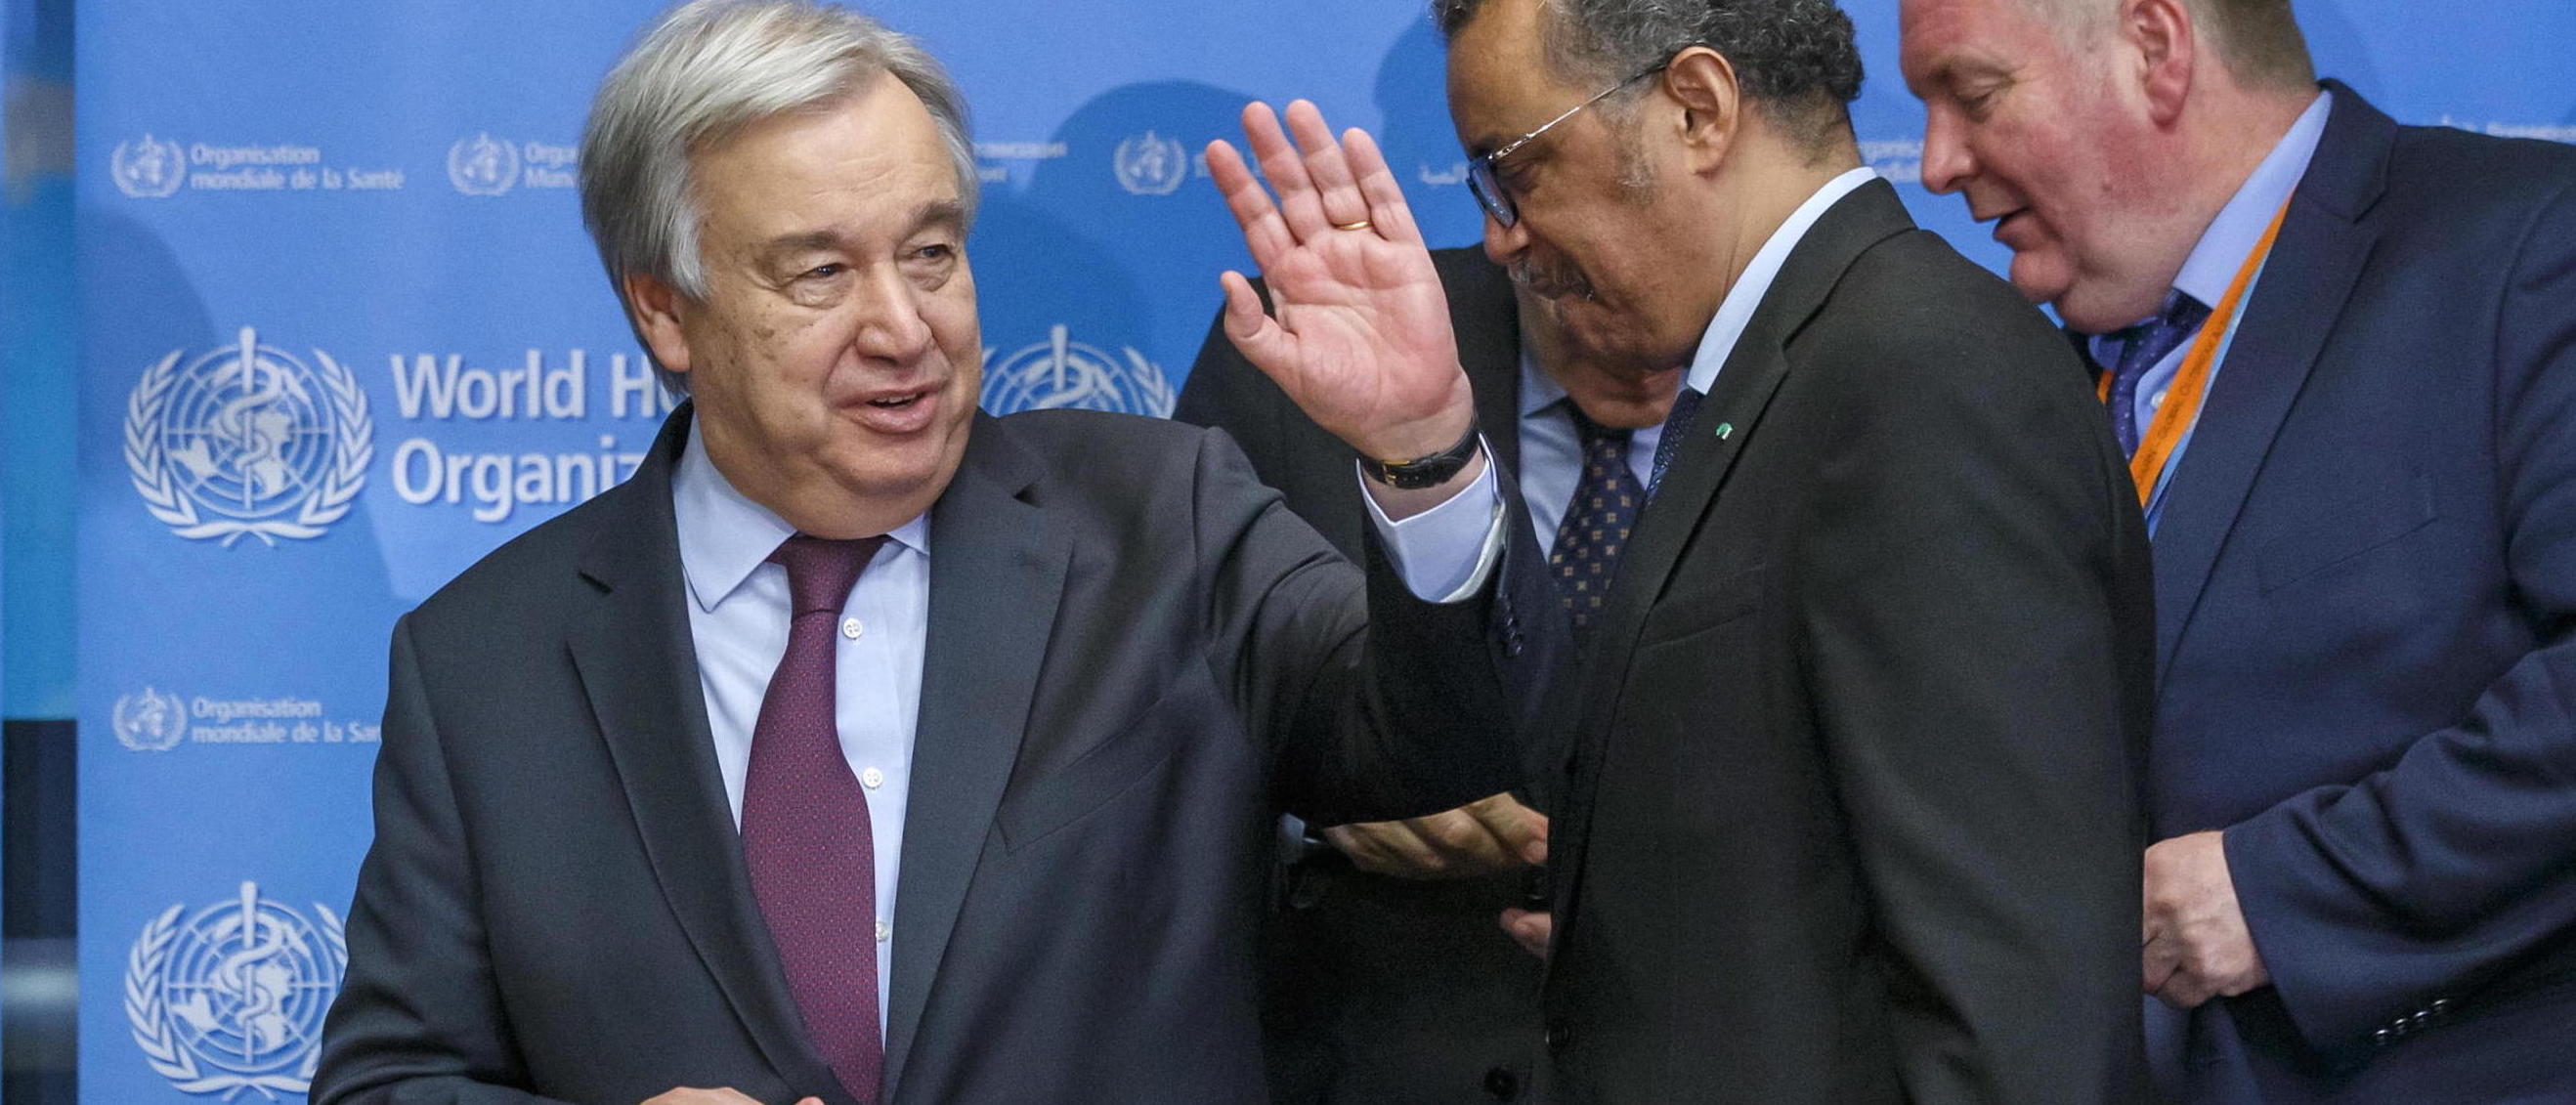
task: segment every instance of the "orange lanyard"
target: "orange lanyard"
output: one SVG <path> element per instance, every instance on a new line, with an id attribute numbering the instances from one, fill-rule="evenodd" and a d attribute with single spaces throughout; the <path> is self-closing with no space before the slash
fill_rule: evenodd
<path id="1" fill-rule="evenodd" d="M 2173 453 L 2194 424 L 2204 402 L 2219 351 L 2253 281 L 2274 246 L 2289 208 L 2286 200 L 2204 325 L 2155 413 L 2149 429 L 2129 465 L 2142 507 L 2149 505 Z M 2102 373 L 2097 391 L 2107 406 L 2110 396 L 2112 373 Z"/>

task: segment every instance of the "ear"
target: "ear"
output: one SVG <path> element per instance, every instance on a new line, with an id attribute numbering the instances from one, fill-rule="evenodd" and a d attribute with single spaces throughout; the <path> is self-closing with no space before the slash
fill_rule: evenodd
<path id="1" fill-rule="evenodd" d="M 687 373 L 691 366 L 690 350 L 679 319 L 684 299 L 677 289 L 656 277 L 642 273 L 629 273 L 621 278 L 620 285 L 630 318 L 638 335 L 643 338 L 660 366 L 674 373 Z"/>
<path id="2" fill-rule="evenodd" d="M 2139 87 L 2153 123 L 2160 128 L 2172 125 L 2181 115 L 2192 88 L 2198 56 L 2196 28 L 2185 0 L 2124 0 L 2120 8 L 2119 37 L 2134 52 L 2139 64 Z"/>
<path id="3" fill-rule="evenodd" d="M 1744 106 L 1735 68 L 1721 53 L 1704 46 L 1694 46 L 1677 53 L 1660 77 L 1664 91 L 1683 108 L 1678 125 L 1691 172 L 1704 175 L 1722 165 L 1742 131 Z"/>

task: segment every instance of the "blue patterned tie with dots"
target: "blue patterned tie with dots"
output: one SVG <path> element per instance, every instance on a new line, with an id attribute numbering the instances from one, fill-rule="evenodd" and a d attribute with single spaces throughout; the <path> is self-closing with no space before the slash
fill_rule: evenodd
<path id="1" fill-rule="evenodd" d="M 1596 425 L 1569 401 L 1565 407 L 1578 432 L 1583 458 L 1581 476 L 1555 536 L 1550 565 L 1579 637 L 1589 630 L 1593 618 L 1600 613 L 1620 555 L 1647 495 L 1628 465 L 1632 431 Z"/>
<path id="2" fill-rule="evenodd" d="M 1658 490 L 1693 425 L 1698 408 L 1705 398 L 1703 393 L 1685 385 L 1679 391 L 1665 421 L 1652 462 L 1646 491 L 1649 498 Z"/>
<path id="3" fill-rule="evenodd" d="M 2165 311 L 2154 318 L 2114 333 L 2111 337 L 2123 343 L 2107 399 L 2116 436 L 2125 454 L 2134 457 L 2140 445 L 2141 434 L 2136 415 L 2136 393 L 2145 374 L 2203 326 L 2212 310 L 2189 295 L 2175 291 Z"/>

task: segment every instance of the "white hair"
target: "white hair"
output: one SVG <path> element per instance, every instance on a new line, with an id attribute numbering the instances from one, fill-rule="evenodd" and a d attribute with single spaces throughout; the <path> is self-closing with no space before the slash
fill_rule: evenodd
<path id="1" fill-rule="evenodd" d="M 978 195 L 978 181 L 964 98 L 943 69 L 916 41 L 848 8 L 798 0 L 694 0 L 669 11 L 647 30 L 602 82 L 585 126 L 579 159 L 583 218 L 614 287 L 633 274 L 651 275 L 692 299 L 703 299 L 707 290 L 698 239 L 699 218 L 691 188 L 691 157 L 762 121 L 848 99 L 890 73 L 918 97 L 933 119 L 953 162 L 967 221 L 971 224 Z M 660 371 L 664 385 L 677 394 L 687 390 L 679 374 Z"/>

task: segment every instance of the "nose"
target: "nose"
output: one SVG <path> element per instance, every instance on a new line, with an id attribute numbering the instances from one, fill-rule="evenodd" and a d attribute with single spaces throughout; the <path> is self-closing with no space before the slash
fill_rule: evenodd
<path id="1" fill-rule="evenodd" d="M 1975 172 L 1975 162 L 1967 147 L 1964 132 L 1966 125 L 1953 107 L 1936 103 L 1928 104 L 1921 162 L 1921 184 L 1935 194 L 1948 194 L 1958 191 Z"/>
<path id="2" fill-rule="evenodd" d="M 1498 265 L 1508 266 L 1528 247 L 1528 235 L 1526 219 L 1518 221 L 1506 228 L 1488 212 L 1483 221 L 1483 247 L 1488 258 Z"/>
<path id="3" fill-rule="evenodd" d="M 861 298 L 858 327 L 853 337 L 853 347 L 861 356 L 899 366 L 912 364 L 928 352 L 934 340 L 932 329 L 921 313 L 923 294 L 892 264 L 873 268 L 857 293 Z"/>

